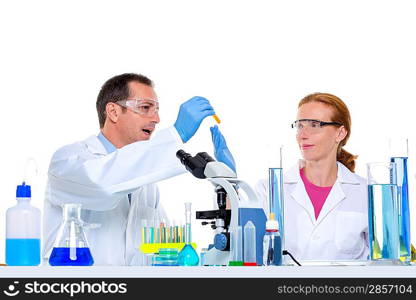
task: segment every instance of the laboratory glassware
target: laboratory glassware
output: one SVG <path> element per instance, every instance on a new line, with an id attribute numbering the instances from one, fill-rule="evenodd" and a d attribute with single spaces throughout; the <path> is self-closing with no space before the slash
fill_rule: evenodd
<path id="1" fill-rule="evenodd" d="M 381 162 L 379 163 L 371 163 L 367 164 L 368 182 L 368 207 L 370 259 L 373 261 L 384 261 L 397 262 L 400 256 L 399 221 L 399 211 L 398 192 L 397 185 L 391 183 L 391 178 L 395 176 L 396 168 L 396 163 Z"/>
<path id="2" fill-rule="evenodd" d="M 268 175 L 269 183 L 269 213 L 273 213 L 279 225 L 279 232 L 281 237 L 282 247 L 284 247 L 284 204 L 283 181 L 283 169 L 282 165 L 283 159 L 283 152 L 282 154 L 283 145 L 281 145 L 279 151 L 279 167 L 270 167 Z"/>
<path id="3" fill-rule="evenodd" d="M 278 222 L 275 218 L 274 213 L 270 213 L 268 221 L 266 223 L 266 232 L 264 236 L 263 243 L 263 265 L 268 266 L 275 265 L 273 266 L 278 266 L 282 264 L 282 248 L 281 237 L 279 231 L 279 226 Z"/>
<path id="4" fill-rule="evenodd" d="M 199 262 L 199 258 L 197 253 L 191 244 L 191 204 L 192 203 L 189 202 L 185 203 L 185 216 L 186 220 L 185 233 L 185 245 L 180 252 L 178 256 L 178 261 L 179 265 L 184 266 L 197 266 Z"/>
<path id="5" fill-rule="evenodd" d="M 283 239 L 284 233 L 284 214 L 283 191 L 283 168 L 269 168 L 269 212 L 274 214 L 279 225 L 280 229 L 280 234 Z"/>
<path id="6" fill-rule="evenodd" d="M 94 262 L 84 231 L 84 226 L 86 225 L 81 219 L 81 204 L 71 204 L 63 204 L 63 221 L 59 229 L 52 252 L 49 259 L 49 264 L 53 266 L 91 266 Z"/>
<path id="7" fill-rule="evenodd" d="M 158 252 L 158 253 L 153 256 L 153 261 L 152 266 L 179 266 L 178 261 L 178 249 L 176 248 L 160 248 Z"/>
<path id="8" fill-rule="evenodd" d="M 408 183 L 408 138 L 393 138 L 389 140 L 390 150 L 390 161 L 396 164 L 396 172 L 391 175 L 391 183 L 397 185 L 398 192 L 399 216 L 400 244 L 400 257 L 402 261 L 410 262 L 411 256 L 411 245 L 410 222 L 409 196 Z"/>

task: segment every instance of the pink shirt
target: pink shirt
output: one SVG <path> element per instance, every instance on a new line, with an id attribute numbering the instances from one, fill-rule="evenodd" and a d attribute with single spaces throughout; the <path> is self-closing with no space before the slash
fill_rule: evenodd
<path id="1" fill-rule="evenodd" d="M 305 187 L 307 193 L 311 201 L 314 208 L 315 214 L 315 218 L 318 219 L 319 214 L 324 204 L 326 199 L 332 188 L 332 186 L 328 187 L 323 187 L 317 186 L 310 182 L 306 177 L 304 172 L 304 168 L 300 169 L 300 175 Z"/>

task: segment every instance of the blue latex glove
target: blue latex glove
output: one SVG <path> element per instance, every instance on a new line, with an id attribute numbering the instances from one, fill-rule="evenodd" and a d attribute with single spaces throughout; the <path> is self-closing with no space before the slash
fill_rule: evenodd
<path id="1" fill-rule="evenodd" d="M 203 97 L 196 96 L 185 102 L 180 106 L 180 108 L 177 119 L 174 125 L 180 136 L 183 142 L 185 143 L 195 134 L 199 127 L 203 119 L 207 117 L 215 114 L 214 110 L 207 99 Z"/>
<path id="2" fill-rule="evenodd" d="M 214 154 L 217 161 L 224 163 L 229 167 L 235 172 L 236 172 L 236 167 L 234 159 L 232 155 L 227 146 L 226 141 L 224 137 L 220 131 L 217 125 L 214 125 L 216 126 L 210 128 L 211 132 L 212 140 L 214 147 Z"/>

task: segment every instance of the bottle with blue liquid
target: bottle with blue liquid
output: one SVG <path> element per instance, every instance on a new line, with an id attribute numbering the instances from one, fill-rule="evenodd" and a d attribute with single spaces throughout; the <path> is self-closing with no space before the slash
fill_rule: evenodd
<path id="1" fill-rule="evenodd" d="M 264 236 L 263 243 L 263 266 L 278 266 L 282 265 L 282 244 L 281 237 L 279 231 L 279 225 L 277 219 L 276 221 L 274 213 L 270 213 L 268 221 L 266 223 L 266 232 Z"/>
<path id="2" fill-rule="evenodd" d="M 49 264 L 52 266 L 91 266 L 94 262 L 83 228 L 85 224 L 81 219 L 81 204 L 65 204 L 63 207 L 63 222 L 59 228 L 55 244 L 49 259 Z"/>
<path id="3" fill-rule="evenodd" d="M 30 205 L 31 195 L 31 187 L 23 182 L 22 185 L 17 185 L 16 196 L 17 204 L 14 206 L 9 208 L 6 213 L 6 264 L 10 266 L 36 266 L 40 264 L 40 248 L 41 214 L 39 209 Z"/>

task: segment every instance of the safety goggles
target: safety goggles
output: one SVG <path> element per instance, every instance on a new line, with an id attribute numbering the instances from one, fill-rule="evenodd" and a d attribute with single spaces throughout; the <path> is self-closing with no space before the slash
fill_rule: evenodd
<path id="1" fill-rule="evenodd" d="M 115 102 L 118 104 L 123 107 L 131 110 L 136 113 L 147 117 L 151 117 L 155 115 L 155 114 L 159 112 L 159 105 L 158 101 L 151 99 L 125 99 L 127 100 L 122 100 Z"/>
<path id="2" fill-rule="evenodd" d="M 319 133 L 324 126 L 328 126 L 332 125 L 337 126 L 342 126 L 342 124 L 337 122 L 326 122 L 318 120 L 312 119 L 299 119 L 292 123 L 291 126 L 294 129 L 296 129 L 296 134 L 300 133 L 301 130 L 305 130 L 307 132 L 312 134 Z"/>

